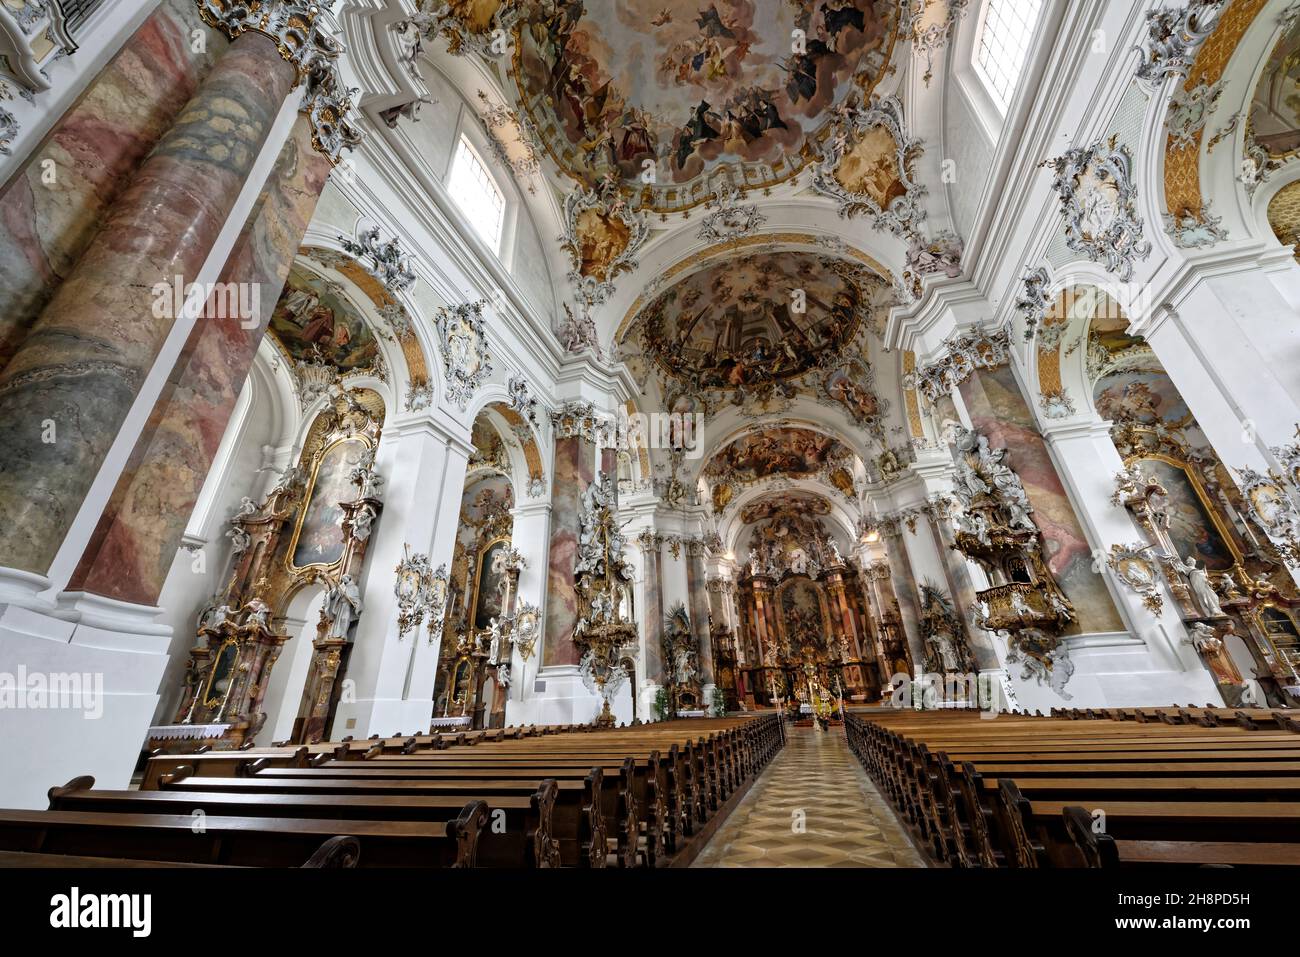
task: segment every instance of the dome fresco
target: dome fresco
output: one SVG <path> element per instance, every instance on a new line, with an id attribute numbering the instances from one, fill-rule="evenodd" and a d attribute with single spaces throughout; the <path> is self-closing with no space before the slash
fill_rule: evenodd
<path id="1" fill-rule="evenodd" d="M 897 33 L 897 5 L 883 0 L 715 0 L 616 0 L 595 5 L 574 0 L 541 3 L 520 22 L 514 74 L 524 106 L 553 159 L 572 177 L 590 184 L 609 175 L 635 188 L 652 183 L 685 187 L 723 165 L 746 164 L 745 184 L 783 180 L 806 165 L 808 141 L 820 130 L 833 108 L 854 89 L 869 92 L 883 73 Z"/>

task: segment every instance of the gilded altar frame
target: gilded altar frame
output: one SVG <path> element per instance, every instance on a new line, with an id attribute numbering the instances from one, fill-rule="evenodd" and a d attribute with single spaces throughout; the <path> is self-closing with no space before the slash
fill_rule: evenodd
<path id="1" fill-rule="evenodd" d="M 303 526 L 313 503 L 320 467 L 332 450 L 340 445 L 350 442 L 360 442 L 367 450 L 375 450 L 376 442 L 367 434 L 360 431 L 339 436 L 317 449 L 312 455 L 311 475 L 296 517 L 292 534 L 284 556 L 285 571 L 295 579 L 314 570 L 318 573 L 336 570 L 348 559 L 346 548 L 337 560 L 327 563 L 316 562 L 301 566 L 293 564 Z"/>
<path id="2" fill-rule="evenodd" d="M 512 535 L 499 535 L 486 542 L 476 551 L 472 585 L 470 589 L 470 597 L 467 614 L 469 628 L 472 634 L 477 630 L 475 620 L 477 616 L 481 581 L 484 562 L 495 546 L 502 544 L 510 546 L 512 542 Z"/>
<path id="3" fill-rule="evenodd" d="M 1244 556 L 1230 528 L 1225 524 L 1218 505 L 1210 498 L 1201 480 L 1189 463 L 1164 452 L 1146 451 L 1139 450 L 1124 457 L 1123 461 L 1126 468 L 1145 460 L 1158 460 L 1179 470 L 1186 476 L 1202 508 L 1210 520 L 1219 536 L 1230 552 L 1234 566 L 1233 570 L 1240 576 L 1245 576 Z"/>
<path id="4" fill-rule="evenodd" d="M 203 692 L 202 703 L 204 707 L 221 706 L 224 702 L 224 697 L 213 697 L 212 693 L 217 674 L 218 667 L 227 649 L 233 647 L 235 652 L 232 662 L 228 671 L 232 685 L 236 678 L 234 673 L 237 668 L 242 652 L 240 642 L 233 637 L 229 637 L 219 645 L 216 655 L 211 658 L 211 665 L 208 672 L 208 680 Z"/>

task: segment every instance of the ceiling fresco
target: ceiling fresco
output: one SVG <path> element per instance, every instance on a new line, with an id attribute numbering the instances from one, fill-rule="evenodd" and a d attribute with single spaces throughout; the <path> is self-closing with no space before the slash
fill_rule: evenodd
<path id="1" fill-rule="evenodd" d="M 1300 20 L 1295 20 L 1279 41 L 1271 54 L 1255 90 L 1249 116 L 1250 129 L 1256 142 L 1274 156 L 1288 155 L 1300 148 Z"/>
<path id="2" fill-rule="evenodd" d="M 789 513 L 806 516 L 824 516 L 830 514 L 830 504 L 823 496 L 799 491 L 786 491 L 766 495 L 744 507 L 740 514 L 741 523 L 748 525 L 771 519 L 784 513 Z"/>
<path id="3" fill-rule="evenodd" d="M 737 178 L 746 185 L 766 185 L 798 173 L 811 154 L 808 144 L 836 106 L 853 90 L 868 94 L 885 71 L 896 38 L 899 4 L 886 0 L 610 0 L 598 4 L 572 0 L 543 0 L 530 9 L 519 26 L 514 68 L 521 98 L 534 128 L 560 168 L 589 186 L 609 176 L 642 193 L 647 184 L 671 185 L 683 192 L 721 166 L 745 165 L 746 174 Z M 490 17 L 501 4 L 482 0 L 475 15 Z"/>
<path id="4" fill-rule="evenodd" d="M 637 347 L 647 360 L 642 372 L 655 368 L 678 387 L 674 392 L 753 391 L 837 365 L 860 330 L 874 318 L 877 292 L 885 283 L 862 266 L 811 252 L 787 251 L 758 253 L 718 262 L 694 273 L 653 299 L 641 312 L 620 343 L 625 353 Z M 852 382 L 865 389 L 861 370 L 831 383 L 835 399 L 866 414 L 874 414 L 874 401 L 853 389 Z"/>
<path id="5" fill-rule="evenodd" d="M 816 475 L 838 463 L 851 460 L 854 454 L 838 440 L 809 429 L 781 427 L 745 435 L 733 441 L 716 453 L 703 470 L 704 476 L 742 483 L 749 483 L 780 475 L 798 478 Z"/>
<path id="6" fill-rule="evenodd" d="M 290 270 L 284 291 L 271 316 L 269 330 L 276 341 L 293 362 L 325 362 L 344 372 L 360 371 L 371 367 L 378 356 L 378 345 L 373 332 L 348 301 L 344 292 L 337 283 L 313 274 L 297 265 Z"/>

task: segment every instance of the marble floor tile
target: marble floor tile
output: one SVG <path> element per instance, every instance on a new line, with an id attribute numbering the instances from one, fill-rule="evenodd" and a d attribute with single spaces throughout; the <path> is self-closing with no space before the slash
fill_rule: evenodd
<path id="1" fill-rule="evenodd" d="M 903 826 L 847 747 L 842 730 L 790 729 L 788 742 L 696 859 L 694 867 L 928 867 Z"/>

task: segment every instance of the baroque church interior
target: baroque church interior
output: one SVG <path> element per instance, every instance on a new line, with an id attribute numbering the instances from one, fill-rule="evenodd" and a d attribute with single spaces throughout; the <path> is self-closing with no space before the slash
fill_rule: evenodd
<path id="1" fill-rule="evenodd" d="M 0 808 L 0 864 L 575 867 L 1110 867 L 1149 864 L 1300 864 L 1300 571 L 1300 3 L 1277 0 L 0 0 Z M 804 831 L 790 813 L 815 796 Z"/>

